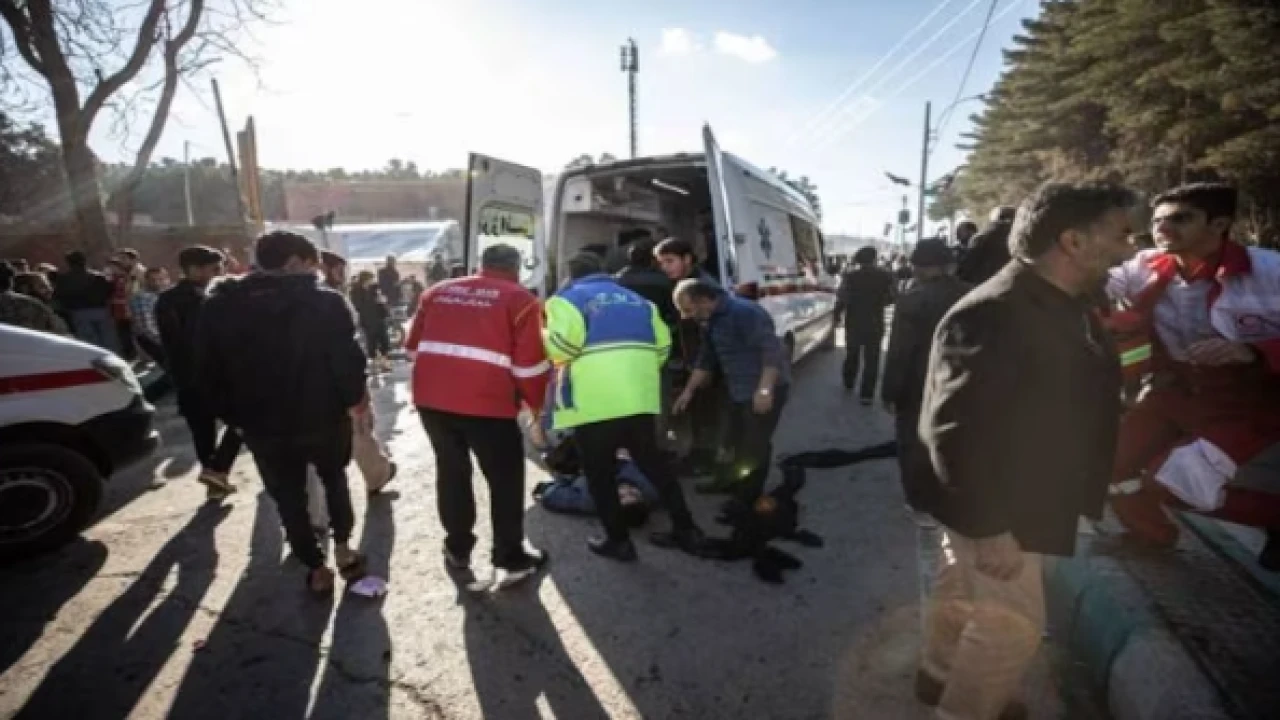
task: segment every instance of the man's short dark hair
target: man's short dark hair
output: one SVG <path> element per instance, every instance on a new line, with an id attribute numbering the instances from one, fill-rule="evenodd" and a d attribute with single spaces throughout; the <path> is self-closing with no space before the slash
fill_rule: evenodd
<path id="1" fill-rule="evenodd" d="M 16 275 L 14 268 L 6 261 L 0 261 L 0 292 L 6 292 L 11 290 L 13 286 L 13 282 Z"/>
<path id="2" fill-rule="evenodd" d="M 1009 249 L 1012 256 L 1028 260 L 1037 259 L 1052 249 L 1063 233 L 1069 230 L 1087 230 L 1113 210 L 1130 209 L 1136 204 L 1136 198 L 1132 191 L 1117 185 L 1106 183 L 1090 183 L 1076 184 L 1051 182 L 1041 186 L 1020 205 L 1009 238 Z"/>
<path id="3" fill-rule="evenodd" d="M 178 253 L 178 264 L 185 273 L 188 269 L 207 267 L 225 261 L 225 257 L 221 251 L 205 246 L 198 245 L 185 248 Z"/>
<path id="4" fill-rule="evenodd" d="M 966 220 L 957 224 L 955 231 L 957 235 L 966 230 L 976 234 L 979 228 L 975 222 Z"/>
<path id="5" fill-rule="evenodd" d="M 510 244 L 501 243 L 487 246 L 482 252 L 480 258 L 480 268 L 515 274 L 519 273 L 523 261 L 519 250 Z"/>
<path id="6" fill-rule="evenodd" d="M 604 269 L 603 263 L 599 257 L 592 253 L 586 252 L 580 252 L 569 258 L 567 262 L 567 269 L 570 279 L 576 280 L 590 275 L 602 273 Z"/>
<path id="7" fill-rule="evenodd" d="M 316 246 L 306 237 L 294 232 L 279 230 L 260 235 L 255 244 L 255 253 L 258 265 L 266 271 L 282 270 L 291 258 L 297 258 L 302 261 L 319 262 L 319 252 Z"/>
<path id="8" fill-rule="evenodd" d="M 1238 190 L 1226 183 L 1202 182 L 1181 185 L 1158 195 L 1151 203 L 1152 208 L 1164 203 L 1186 204 L 1204 212 L 1208 221 L 1221 217 L 1225 217 L 1234 221 L 1238 207 Z"/>
<path id="9" fill-rule="evenodd" d="M 677 283 L 673 292 L 673 297 L 687 297 L 693 300 L 717 300 L 725 293 L 724 289 L 712 281 L 699 278 L 687 278 Z"/>
<path id="10" fill-rule="evenodd" d="M 673 256 L 688 257 L 696 259 L 696 254 L 691 244 L 684 240 L 677 238 L 667 238 L 656 245 L 653 252 L 657 256 Z"/>
<path id="11" fill-rule="evenodd" d="M 87 266 L 87 257 L 84 252 L 76 250 L 67 253 L 64 258 L 68 266 L 75 268 L 83 268 Z"/>
<path id="12" fill-rule="evenodd" d="M 651 238 L 643 238 L 635 241 L 628 249 L 628 262 L 632 267 L 641 268 L 648 268 L 653 266 L 654 254 L 656 245 Z"/>
<path id="13" fill-rule="evenodd" d="M 878 257 L 878 253 L 875 247 L 871 246 L 864 246 L 854 253 L 853 260 L 856 265 L 870 265 L 876 263 Z"/>
<path id="14" fill-rule="evenodd" d="M 320 256 L 321 262 L 323 266 L 330 269 L 334 269 L 348 265 L 346 258 L 335 252 L 328 250 L 320 250 Z"/>

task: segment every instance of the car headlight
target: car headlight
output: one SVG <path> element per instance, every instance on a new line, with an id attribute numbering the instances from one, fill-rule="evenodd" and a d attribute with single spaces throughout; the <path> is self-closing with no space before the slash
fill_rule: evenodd
<path id="1" fill-rule="evenodd" d="M 116 355 L 110 353 L 98 356 L 93 362 L 93 367 L 104 376 L 123 384 L 134 394 L 142 394 L 142 389 L 130 365 Z"/>

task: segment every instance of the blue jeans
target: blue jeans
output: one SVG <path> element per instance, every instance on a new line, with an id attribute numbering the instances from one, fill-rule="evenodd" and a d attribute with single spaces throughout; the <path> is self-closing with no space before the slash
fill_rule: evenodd
<path id="1" fill-rule="evenodd" d="M 119 354 L 120 348 L 115 323 L 105 308 L 71 310 L 69 313 L 75 335 L 79 339 L 115 353 Z"/>

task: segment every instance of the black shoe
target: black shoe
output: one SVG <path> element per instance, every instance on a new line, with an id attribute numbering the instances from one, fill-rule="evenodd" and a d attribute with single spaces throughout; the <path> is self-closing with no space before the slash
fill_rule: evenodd
<path id="1" fill-rule="evenodd" d="M 938 707 L 945 689 L 945 684 L 923 670 L 917 670 L 915 682 L 915 697 L 921 703 L 930 707 Z M 1028 716 L 1028 708 L 1024 703 L 1015 700 L 1009 702 L 998 716 L 998 720 L 1025 720 Z"/>
<path id="2" fill-rule="evenodd" d="M 700 556 L 703 551 L 706 541 L 705 536 L 701 530 L 695 526 L 666 533 L 652 533 L 650 539 L 653 544 L 662 548 L 678 548 L 691 555 Z"/>
<path id="3" fill-rule="evenodd" d="M 629 538 L 616 540 L 605 537 L 594 537 L 587 540 L 588 549 L 597 555 L 625 563 L 637 561 L 637 553 L 634 545 Z"/>
<path id="4" fill-rule="evenodd" d="M 496 567 L 500 572 L 492 589 L 505 589 L 517 584 L 533 576 L 546 566 L 549 561 L 549 556 L 544 552 L 527 545 L 521 557 L 513 562 Z"/>

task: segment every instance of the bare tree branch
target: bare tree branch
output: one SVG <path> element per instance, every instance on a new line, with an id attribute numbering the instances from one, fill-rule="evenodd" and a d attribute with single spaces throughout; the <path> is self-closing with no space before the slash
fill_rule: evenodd
<path id="1" fill-rule="evenodd" d="M 157 31 L 166 6 L 165 0 L 152 0 L 138 32 L 136 44 L 132 53 L 125 65 L 96 86 L 85 101 L 81 115 L 84 127 L 88 128 L 108 97 L 117 91 L 138 74 L 146 63 L 147 59 L 159 38 Z"/>
<path id="2" fill-rule="evenodd" d="M 36 54 L 35 47 L 30 27 L 27 20 L 13 0 L 0 0 L 0 15 L 9 26 L 14 38 L 14 42 L 20 55 L 35 72 L 47 76 L 44 65 Z"/>

